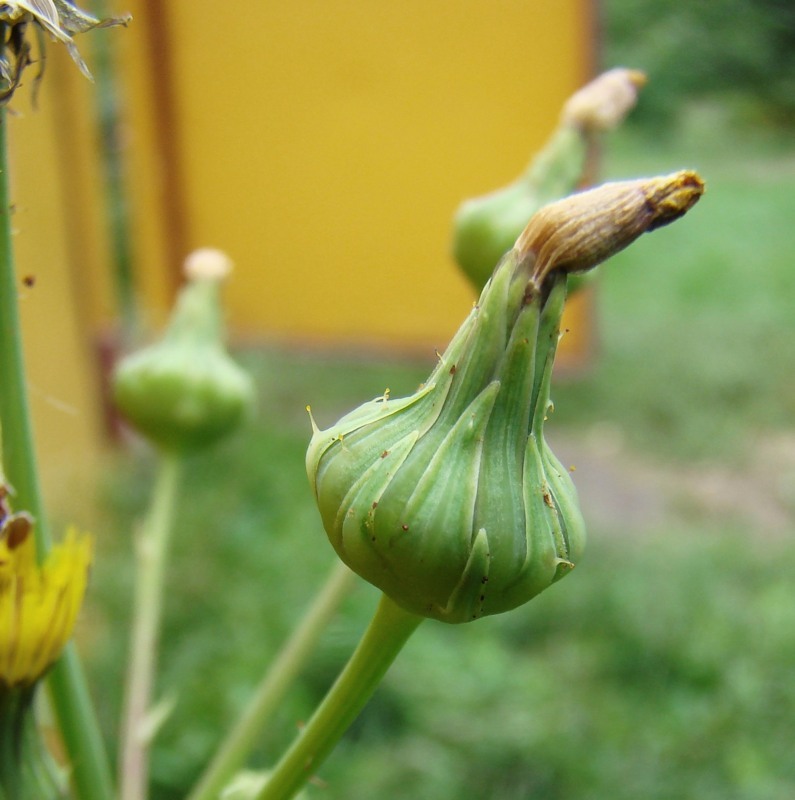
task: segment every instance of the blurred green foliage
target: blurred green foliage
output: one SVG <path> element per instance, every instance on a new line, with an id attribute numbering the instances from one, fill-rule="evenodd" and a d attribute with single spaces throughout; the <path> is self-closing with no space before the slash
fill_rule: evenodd
<path id="1" fill-rule="evenodd" d="M 663 142 L 652 131 L 616 132 L 605 151 L 601 172 L 614 178 L 663 173 L 685 166 L 697 168 L 706 180 L 706 195 L 687 217 L 671 226 L 642 238 L 598 270 L 599 344 L 598 368 L 576 383 L 560 384 L 554 394 L 559 424 L 583 427 L 607 418 L 618 421 L 637 450 L 668 458 L 717 460 L 742 464 L 757 439 L 793 424 L 795 413 L 795 320 L 791 305 L 795 292 L 795 271 L 791 268 L 795 247 L 795 156 L 790 137 L 758 130 L 747 134 L 734 133 L 726 124 L 720 108 L 693 109 Z"/>
<path id="2" fill-rule="evenodd" d="M 622 65 L 645 70 L 653 80 L 644 91 L 642 102 L 632 117 L 634 121 L 657 125 L 671 119 L 688 100 L 719 99 L 736 103 L 740 117 L 772 120 L 781 123 L 795 123 L 795 5 L 789 0 L 696 0 L 684 3 L 677 0 L 607 0 L 602 4 L 605 48 L 604 59 L 607 66 Z"/>
<path id="3" fill-rule="evenodd" d="M 626 523 L 619 505 L 613 526 L 590 526 L 587 556 L 571 576 L 516 612 L 454 628 L 428 621 L 420 628 L 349 735 L 319 773 L 327 787 L 310 786 L 308 796 L 324 800 L 603 800 L 787 800 L 794 796 L 795 664 L 795 529 L 770 531 L 763 517 L 744 519 L 690 503 L 651 524 Z M 758 136 L 715 143 L 713 120 L 694 117 L 662 147 L 632 133 L 612 139 L 603 170 L 615 177 L 697 166 L 708 181 L 707 196 L 682 222 L 643 238 L 603 268 L 598 287 L 600 354 L 589 374 L 556 385 L 550 431 L 576 439 L 605 424 L 621 432 L 632 456 L 677 471 L 761 468 L 764 479 L 781 484 L 780 503 L 791 513 L 795 507 L 795 471 L 780 475 L 759 461 L 759 439 L 791 436 L 795 417 L 795 272 L 792 268 L 795 159 L 787 142 Z M 309 401 L 321 427 L 387 387 L 398 397 L 423 381 L 433 363 L 351 355 L 267 351 L 246 355 L 261 390 L 260 413 L 246 432 L 216 452 L 191 459 L 169 574 L 159 694 L 176 697 L 176 709 L 159 735 L 153 762 L 154 800 L 181 799 L 329 569 L 333 558 L 308 489 L 303 460 L 310 431 L 304 407 Z M 116 729 L 131 591 L 131 530 L 149 495 L 151 463 L 126 459 L 108 473 L 90 607 L 83 623 L 92 680 L 109 739 Z M 361 583 L 346 604 L 261 741 L 254 766 L 269 766 L 316 704 L 347 658 L 376 605 L 376 591 Z"/>

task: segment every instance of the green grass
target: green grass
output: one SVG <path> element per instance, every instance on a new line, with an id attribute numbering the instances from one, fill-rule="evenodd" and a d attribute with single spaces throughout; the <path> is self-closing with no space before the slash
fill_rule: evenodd
<path id="1" fill-rule="evenodd" d="M 795 605 L 792 600 L 795 548 L 790 534 L 772 538 L 761 523 L 726 523 L 696 506 L 651 526 L 614 533 L 592 529 L 587 557 L 573 575 L 511 614 L 452 629 L 431 621 L 421 627 L 348 737 L 319 774 L 327 787 L 310 787 L 309 797 L 321 800 L 527 800 L 668 800 L 785 800 L 795 795 L 795 767 L 790 752 L 795 733 Z M 774 141 L 746 139 L 719 146 L 692 127 L 660 148 L 627 134 L 612 139 L 603 172 L 622 177 L 695 165 L 708 181 L 708 194 L 683 222 L 644 238 L 603 268 L 599 292 L 601 353 L 587 377 L 557 386 L 551 429 L 575 438 L 599 425 L 619 429 L 632 455 L 672 470 L 719 464 L 740 470 L 755 453 L 757 438 L 793 432 L 795 316 L 791 313 L 795 159 Z M 415 388 L 431 364 L 269 350 L 246 355 L 261 387 L 260 413 L 245 432 L 217 451 L 190 461 L 169 577 L 159 692 L 178 701 L 158 740 L 153 766 L 156 800 L 182 797 L 333 561 L 310 495 L 302 461 L 310 430 L 304 407 L 309 401 L 321 426 L 389 386 L 395 396 Z M 105 522 L 84 631 L 95 692 L 110 739 L 117 719 L 131 584 L 130 532 L 147 499 L 152 464 L 125 458 L 109 474 L 104 487 Z M 323 693 L 356 641 L 375 605 L 376 591 L 362 584 L 350 598 L 255 753 L 257 765 L 270 765 Z"/>
<path id="2" fill-rule="evenodd" d="M 609 140 L 602 172 L 612 178 L 669 172 L 682 167 L 697 167 L 707 182 L 707 193 L 687 217 L 669 228 L 647 235 L 601 268 L 599 295 L 601 354 L 595 371 L 584 381 L 557 388 L 556 405 L 564 424 L 581 426 L 606 419 L 618 421 L 636 448 L 657 457 L 740 460 L 759 436 L 791 424 L 795 414 L 795 315 L 791 312 L 795 290 L 795 234 L 791 225 L 795 215 L 795 155 L 767 137 L 735 140 L 732 148 L 700 130 L 708 121 L 697 118 L 676 137 L 659 144 L 624 134 Z M 714 129 L 723 130 L 719 119 L 714 119 Z"/>

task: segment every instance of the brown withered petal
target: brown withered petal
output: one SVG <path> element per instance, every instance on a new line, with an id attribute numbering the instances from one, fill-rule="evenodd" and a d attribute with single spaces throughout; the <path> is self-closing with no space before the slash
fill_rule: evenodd
<path id="1" fill-rule="evenodd" d="M 580 272 L 589 270 L 630 244 L 643 233 L 664 226 L 686 213 L 698 200 L 704 191 L 704 183 L 695 171 L 683 170 L 666 176 L 611 183 L 573 195 L 544 207 L 533 216 L 515 245 L 531 272 L 530 282 L 539 288 L 551 271 Z"/>
<path id="2" fill-rule="evenodd" d="M 573 94 L 562 108 L 561 124 L 574 126 L 587 131 L 602 131 L 617 127 L 637 102 L 638 92 L 647 83 L 646 75 L 641 71 L 624 68 L 614 68 L 600 75 Z"/>
<path id="3" fill-rule="evenodd" d="M 117 17 L 103 18 L 94 17 L 67 0 L 15 0 L 15 2 L 0 3 L 0 105 L 9 102 L 20 85 L 23 72 L 29 65 L 38 61 L 38 71 L 33 81 L 34 103 L 37 86 L 43 75 L 45 59 L 44 44 L 44 32 L 65 46 L 73 60 L 85 77 L 91 80 L 91 73 L 79 53 L 72 36 L 97 28 L 128 24 L 131 18 L 129 14 Z M 41 53 L 35 60 L 31 53 L 29 29 L 34 32 Z"/>

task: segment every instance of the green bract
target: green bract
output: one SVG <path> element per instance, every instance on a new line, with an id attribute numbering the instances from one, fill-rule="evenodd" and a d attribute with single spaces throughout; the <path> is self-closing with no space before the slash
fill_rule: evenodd
<path id="1" fill-rule="evenodd" d="M 503 262 L 427 382 L 416 394 L 401 400 L 378 398 L 349 414 L 330 430 L 315 432 L 306 460 L 329 539 L 344 562 L 410 612 L 456 623 L 507 610 L 529 600 L 572 568 L 583 549 L 585 534 L 573 484 L 543 439 L 543 425 L 549 406 L 549 382 L 565 295 L 565 275 L 555 281 L 548 296 L 525 297 L 527 274 L 515 250 Z"/>
<path id="2" fill-rule="evenodd" d="M 307 454 L 307 470 L 329 539 L 342 561 L 408 611 L 449 622 L 462 622 L 513 608 L 532 598 L 571 570 L 583 552 L 585 531 L 573 483 L 544 440 L 543 429 L 550 407 L 550 381 L 566 293 L 567 273 L 588 270 L 644 233 L 678 218 L 698 200 L 704 186 L 695 173 L 683 172 L 662 178 L 611 184 L 547 206 L 538 213 L 495 271 L 475 306 L 427 381 L 414 395 L 399 400 L 381 396 L 353 411 L 328 430 L 315 429 Z"/>
<path id="3" fill-rule="evenodd" d="M 210 444 L 238 427 L 253 405 L 254 390 L 252 380 L 228 355 L 222 343 L 218 278 L 196 277 L 182 289 L 169 325 L 162 340 L 123 359 L 116 369 L 113 382 L 114 398 L 120 411 L 138 431 L 157 445 L 169 449 L 194 449 Z"/>

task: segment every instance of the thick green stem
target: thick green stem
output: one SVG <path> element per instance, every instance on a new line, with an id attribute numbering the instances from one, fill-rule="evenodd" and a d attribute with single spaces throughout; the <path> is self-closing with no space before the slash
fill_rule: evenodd
<path id="1" fill-rule="evenodd" d="M 256 800 L 289 800 L 306 782 L 329 754 L 372 695 L 395 658 L 423 618 L 406 611 L 389 599 L 386 595 L 382 595 L 378 608 L 367 630 L 346 666 L 312 717 L 277 765 L 264 789 L 257 795 Z"/>
<path id="2" fill-rule="evenodd" d="M 11 205 L 9 195 L 7 156 L 7 117 L 4 110 L 0 108 L 0 424 L 2 432 L 4 470 L 15 489 L 14 504 L 16 509 L 29 511 L 36 519 L 35 530 L 38 558 L 43 559 L 49 551 L 51 543 L 38 476 L 28 401 L 11 233 Z M 107 800 L 113 795 L 112 784 L 107 758 L 79 659 L 72 645 L 68 645 L 60 659 L 50 672 L 49 683 L 53 704 L 69 759 L 73 785 L 79 800 Z"/>
<path id="3" fill-rule="evenodd" d="M 149 747 L 152 735 L 147 724 L 150 708 L 156 663 L 156 653 L 160 629 L 164 579 L 170 535 L 173 527 L 175 503 L 181 468 L 181 457 L 173 452 L 162 452 L 150 509 L 137 544 L 137 568 L 130 657 L 125 696 L 125 707 L 122 724 L 119 775 L 122 800 L 143 800 L 148 793 Z"/>
<path id="4" fill-rule="evenodd" d="M 314 649 L 318 639 L 342 600 L 348 594 L 356 575 L 340 562 L 336 560 L 326 582 L 264 676 L 247 708 L 227 737 L 190 795 L 188 800 L 216 800 L 223 788 L 243 764 L 268 719 Z"/>

